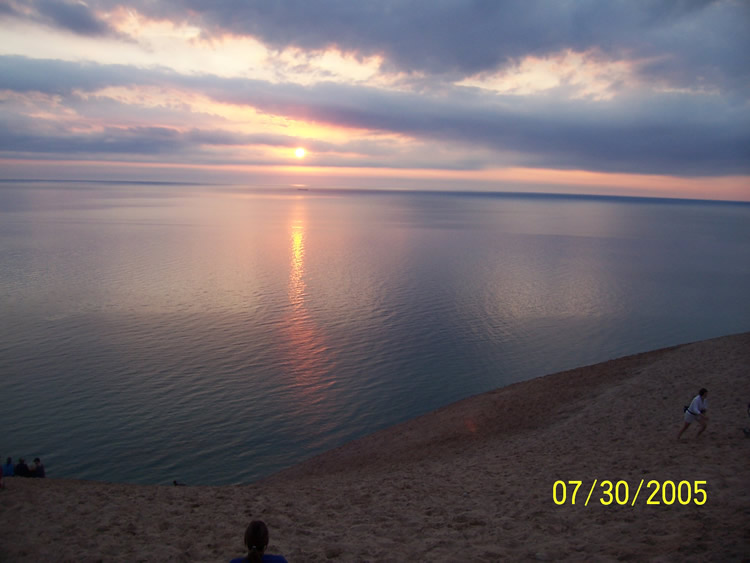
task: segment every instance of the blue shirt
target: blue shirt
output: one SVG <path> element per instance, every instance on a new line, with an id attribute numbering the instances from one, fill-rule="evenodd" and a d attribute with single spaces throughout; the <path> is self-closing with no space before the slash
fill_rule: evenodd
<path id="1" fill-rule="evenodd" d="M 14 466 L 11 462 L 10 464 L 6 464 L 2 466 L 2 472 L 3 476 L 9 477 L 10 476 L 14 476 Z"/>

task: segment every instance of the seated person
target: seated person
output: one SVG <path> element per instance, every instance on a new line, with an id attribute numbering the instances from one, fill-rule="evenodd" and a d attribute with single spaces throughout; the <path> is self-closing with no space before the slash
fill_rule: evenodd
<path id="1" fill-rule="evenodd" d="M 34 469 L 31 473 L 31 477 L 41 478 L 45 478 L 45 470 L 44 466 L 38 457 L 34 459 Z"/>
<path id="2" fill-rule="evenodd" d="M 249 553 L 245 557 L 232 559 L 230 563 L 287 563 L 287 560 L 282 556 L 278 555 L 264 554 L 269 541 L 269 534 L 267 526 L 264 522 L 257 520 L 250 523 L 246 530 L 244 541 Z"/>
<path id="3" fill-rule="evenodd" d="M 15 466 L 14 471 L 16 476 L 25 477 L 30 477 L 30 471 L 23 458 L 19 458 L 19 463 Z"/>
<path id="4" fill-rule="evenodd" d="M 7 457 L 5 465 L 2 466 L 2 471 L 4 476 L 7 477 L 14 476 L 15 472 L 14 470 L 14 466 L 12 462 L 12 457 Z"/>

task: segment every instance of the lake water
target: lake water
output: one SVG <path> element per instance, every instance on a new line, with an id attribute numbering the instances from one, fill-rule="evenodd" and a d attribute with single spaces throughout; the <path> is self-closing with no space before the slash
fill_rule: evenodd
<path id="1" fill-rule="evenodd" d="M 665 346 L 750 330 L 750 205 L 660 200 L 432 193 L 354 192 L 173 185 L 0 182 L 0 410 L 3 422 L 0 456 L 42 457 L 50 476 L 144 483 L 219 484 L 249 482 L 348 441 L 480 392 L 553 372 Z"/>

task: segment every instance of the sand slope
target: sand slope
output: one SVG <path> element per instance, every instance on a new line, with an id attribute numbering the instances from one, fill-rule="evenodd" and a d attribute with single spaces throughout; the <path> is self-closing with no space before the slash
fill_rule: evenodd
<path id="1" fill-rule="evenodd" d="M 161 487 L 60 480 L 9 479 L 7 490 L 0 492 L 0 561 L 70 561 L 226 561 L 243 553 L 242 535 L 250 518 L 263 518 L 272 530 L 270 551 L 284 554 L 291 561 L 464 561 L 557 560 L 750 561 L 750 442 L 739 428 L 750 425 L 746 410 L 750 397 L 750 332 L 623 358 L 522 383 L 474 397 L 336 449 L 253 485 L 232 487 Z M 634 506 L 630 506 L 640 481 L 706 481 L 707 503 L 646 505 L 650 491 L 645 483 Z M 702 386 L 709 389 L 711 425 L 699 440 L 691 427 L 680 442 L 674 440 L 682 418 L 682 407 Z M 601 505 L 602 487 L 596 486 L 587 507 L 584 503 L 594 479 L 629 482 L 628 505 Z M 552 493 L 555 480 L 582 480 L 575 504 L 555 505 Z"/>

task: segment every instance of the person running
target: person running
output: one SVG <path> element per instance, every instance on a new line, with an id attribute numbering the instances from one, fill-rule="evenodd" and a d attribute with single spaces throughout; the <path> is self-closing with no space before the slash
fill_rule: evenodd
<path id="1" fill-rule="evenodd" d="M 701 388 L 698 395 L 695 396 L 685 411 L 684 423 L 678 434 L 677 439 L 679 440 L 681 436 L 691 423 L 696 422 L 700 425 L 700 428 L 697 435 L 698 436 L 706 429 L 708 418 L 705 414 L 708 408 L 707 399 L 707 389 Z"/>
<path id="2" fill-rule="evenodd" d="M 246 530 L 244 540 L 246 546 L 248 550 L 248 554 L 244 557 L 232 559 L 230 563 L 287 563 L 287 561 L 283 556 L 264 553 L 269 541 L 269 534 L 267 526 L 263 521 L 255 520 L 250 523 Z"/>

